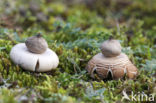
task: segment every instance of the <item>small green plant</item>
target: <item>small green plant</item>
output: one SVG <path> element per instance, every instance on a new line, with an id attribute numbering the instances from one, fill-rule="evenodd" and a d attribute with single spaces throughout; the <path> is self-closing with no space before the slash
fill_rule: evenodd
<path id="1" fill-rule="evenodd" d="M 149 95 L 155 93 L 156 73 L 156 21 L 155 17 L 156 7 L 156 0 L 80 0 L 58 0 L 8 0 L 0 0 L 0 67 L 0 103 L 17 103 L 30 102 L 37 103 L 41 102 L 48 103 L 114 103 L 121 102 L 125 103 L 134 101 L 121 101 L 124 90 L 129 96 L 132 91 L 133 93 L 143 92 Z M 105 40 L 109 39 L 111 37 L 119 40 L 123 48 L 122 51 L 127 54 L 131 61 L 136 65 L 139 70 L 139 74 L 136 79 L 132 80 L 125 78 L 122 80 L 118 80 L 104 81 L 97 78 L 95 80 L 90 77 L 85 68 L 89 60 L 96 54 L 100 52 L 99 45 Z M 60 61 L 59 65 L 56 70 L 44 73 L 40 73 L 25 71 L 19 66 L 14 64 L 11 60 L 9 55 L 12 47 L 18 43 L 24 42 L 27 38 L 38 33 L 42 33 L 48 44 L 50 49 L 54 50 L 58 56 Z"/>

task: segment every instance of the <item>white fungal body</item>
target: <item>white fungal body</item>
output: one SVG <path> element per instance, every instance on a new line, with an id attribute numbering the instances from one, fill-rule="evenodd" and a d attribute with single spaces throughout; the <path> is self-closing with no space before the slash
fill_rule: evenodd
<path id="1" fill-rule="evenodd" d="M 58 56 L 57 56 L 55 52 L 48 48 L 45 52 L 41 54 L 37 54 L 29 52 L 25 44 L 26 43 L 21 43 L 16 45 L 15 45 L 12 49 L 10 53 L 10 56 L 13 62 L 18 65 L 22 67 L 23 69 L 31 71 L 42 72 L 46 72 L 56 68 L 58 66 L 59 62 Z"/>

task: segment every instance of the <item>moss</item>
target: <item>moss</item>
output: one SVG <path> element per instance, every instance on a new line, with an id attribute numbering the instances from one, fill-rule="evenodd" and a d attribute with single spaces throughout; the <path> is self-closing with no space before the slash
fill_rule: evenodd
<path id="1" fill-rule="evenodd" d="M 82 3 L 84 4 L 77 3 L 72 5 L 64 1 L 55 1 L 47 0 L 44 2 L 37 1 L 34 5 L 38 5 L 39 10 L 35 11 L 30 8 L 30 4 L 24 0 L 23 1 L 17 0 L 16 1 L 6 0 L 6 1 L 10 6 L 6 7 L 6 5 L 1 5 L 0 13 L 1 13 L 0 19 L 5 17 L 9 18 L 0 23 L 0 89 L 0 102 L 5 103 L 29 102 L 62 103 L 97 103 L 104 102 L 108 103 L 121 102 L 125 103 L 128 101 L 121 101 L 123 96 L 122 93 L 124 89 L 129 94 L 132 90 L 134 93 L 143 92 L 149 95 L 149 94 L 154 93 L 155 87 L 155 64 L 156 56 L 155 44 L 156 40 L 155 31 L 156 33 L 154 16 L 155 6 L 156 5 L 154 0 L 150 9 L 148 7 L 145 3 L 147 0 L 142 1 L 138 0 L 127 2 L 127 0 L 122 2 L 111 0 L 109 2 L 105 1 L 95 0 L 90 4 Z M 123 47 L 123 51 L 128 55 L 131 60 L 139 69 L 139 76 L 134 80 L 129 80 L 126 78 L 119 80 L 103 81 L 98 78 L 92 79 L 86 71 L 85 68 L 88 61 L 96 54 L 101 51 L 99 50 L 100 43 L 109 38 L 112 35 L 115 39 L 119 39 Z M 60 63 L 56 70 L 45 73 L 38 73 L 26 71 L 11 61 L 9 54 L 12 47 L 17 43 L 24 42 L 27 37 L 34 35 L 41 32 L 48 43 L 50 49 L 54 50 L 59 57 Z M 47 19 L 42 21 L 41 18 L 37 17 L 37 13 L 42 13 L 43 18 L 46 17 Z M 92 8 L 87 5 L 95 5 L 96 8 Z M 105 7 L 97 5 L 103 5 L 103 2 L 106 6 Z M 0 1 L 0 4 L 4 4 L 4 1 Z M 20 8 L 24 5 L 24 10 Z M 124 6 L 125 2 L 127 6 Z"/>

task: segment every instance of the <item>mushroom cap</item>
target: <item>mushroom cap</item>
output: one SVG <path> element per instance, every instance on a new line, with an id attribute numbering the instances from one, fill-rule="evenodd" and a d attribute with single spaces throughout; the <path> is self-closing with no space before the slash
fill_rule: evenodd
<path id="1" fill-rule="evenodd" d="M 121 78 L 125 76 L 126 73 L 129 79 L 130 78 L 132 79 L 136 77 L 137 73 L 137 69 L 131 62 L 128 58 L 126 54 L 122 53 L 118 56 L 109 58 L 104 56 L 102 53 L 99 53 L 93 57 L 88 63 L 87 67 L 86 68 L 90 75 L 94 78 L 94 71 L 96 71 L 97 75 L 102 79 L 106 79 L 109 73 L 110 72 L 112 76 L 113 79 L 117 79 Z"/>
<path id="2" fill-rule="evenodd" d="M 40 54 L 45 52 L 48 47 L 48 45 L 45 39 L 39 34 L 35 36 L 33 36 L 28 38 L 25 43 L 27 47 L 30 52 Z"/>
<path id="3" fill-rule="evenodd" d="M 122 47 L 121 46 L 118 40 L 109 39 L 111 40 L 107 40 L 102 43 L 100 48 L 101 50 L 101 51 L 105 57 L 114 57 L 120 55 Z"/>
<path id="4" fill-rule="evenodd" d="M 56 68 L 58 66 L 59 62 L 58 56 L 57 56 L 55 52 L 54 52 L 50 49 L 48 48 L 45 52 L 41 54 L 37 54 L 29 52 L 25 44 L 26 43 L 22 43 L 15 45 L 12 49 L 10 53 L 10 56 L 13 62 L 18 65 L 22 67 L 22 68 L 26 70 L 40 72 L 44 72 L 49 71 Z"/>

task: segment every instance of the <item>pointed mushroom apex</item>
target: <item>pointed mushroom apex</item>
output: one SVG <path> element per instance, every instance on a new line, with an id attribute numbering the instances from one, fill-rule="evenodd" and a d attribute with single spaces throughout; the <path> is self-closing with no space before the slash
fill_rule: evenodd
<path id="1" fill-rule="evenodd" d="M 40 37 L 42 37 L 42 35 L 43 34 L 39 33 L 35 36 L 39 38 Z"/>
<path id="2" fill-rule="evenodd" d="M 111 36 L 110 35 L 109 40 L 113 40 L 113 36 Z"/>
<path id="3" fill-rule="evenodd" d="M 43 53 L 47 50 L 48 46 L 47 42 L 46 41 L 42 36 L 40 33 L 36 35 L 28 38 L 25 43 L 29 51 L 33 53 L 39 54 Z"/>

